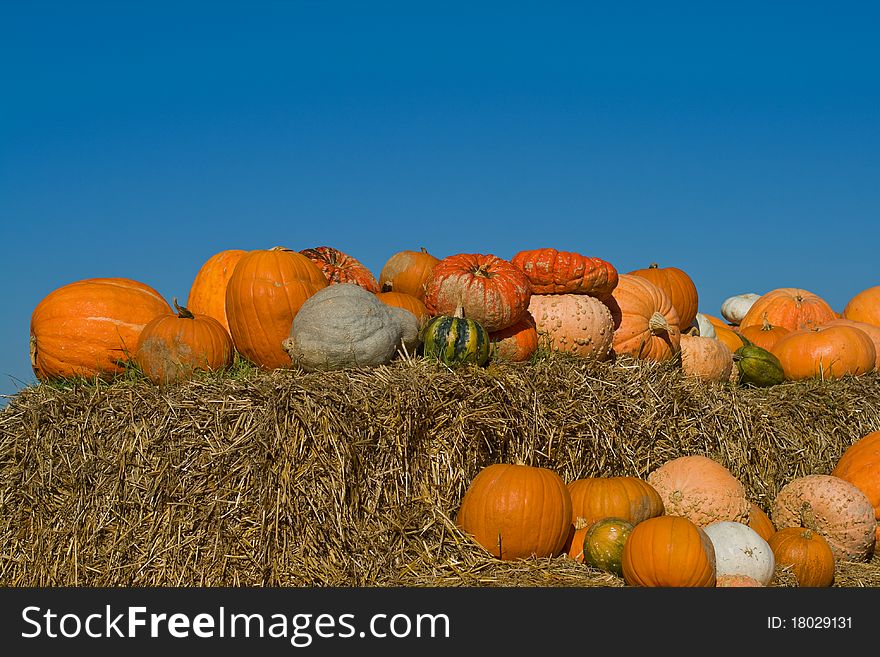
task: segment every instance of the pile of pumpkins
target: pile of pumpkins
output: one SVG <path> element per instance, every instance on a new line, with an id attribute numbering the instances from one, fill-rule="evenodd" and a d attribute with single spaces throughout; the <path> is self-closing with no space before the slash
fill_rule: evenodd
<path id="1" fill-rule="evenodd" d="M 880 430 L 862 436 L 843 453 L 831 473 L 799 476 L 781 487 L 767 512 L 749 499 L 741 482 L 721 463 L 702 455 L 679 456 L 660 465 L 644 479 L 631 476 L 589 477 L 565 482 L 555 470 L 521 463 L 487 465 L 475 475 L 463 496 L 455 520 L 460 529 L 494 557 L 503 560 L 551 557 L 572 559 L 623 578 L 627 585 L 653 587 L 772 586 L 778 567 L 791 572 L 800 587 L 832 587 L 838 561 L 871 561 L 880 536 Z"/>
<path id="2" fill-rule="evenodd" d="M 864 373 L 880 363 L 880 286 L 861 291 L 840 314 L 815 294 L 797 288 L 779 288 L 762 295 L 751 293 L 729 298 L 721 308 L 725 320 L 699 312 L 695 281 L 681 268 L 652 265 L 623 274 L 604 259 L 552 248 L 522 250 L 509 260 L 490 254 L 454 254 L 440 259 L 423 249 L 398 251 L 385 262 L 378 279 L 357 259 L 333 247 L 322 246 L 298 251 L 283 247 L 253 250 L 231 249 L 216 253 L 203 264 L 191 284 L 186 305 L 170 304 L 150 285 L 127 278 L 93 278 L 67 284 L 49 293 L 33 310 L 30 329 L 30 358 L 37 379 L 113 377 L 134 362 L 152 382 L 162 385 L 185 380 L 199 370 L 215 370 L 230 366 L 236 353 L 259 368 L 270 369 L 298 366 L 310 371 L 386 364 L 402 355 L 418 353 L 450 365 L 464 363 L 483 365 L 493 358 L 527 361 L 542 344 L 547 349 L 601 362 L 622 354 L 658 361 L 680 359 L 683 373 L 706 380 L 765 385 L 814 376 L 826 378 Z"/>

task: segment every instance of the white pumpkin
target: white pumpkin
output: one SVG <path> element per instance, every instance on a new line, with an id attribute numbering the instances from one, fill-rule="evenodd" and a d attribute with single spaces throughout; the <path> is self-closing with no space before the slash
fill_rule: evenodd
<path id="1" fill-rule="evenodd" d="M 697 329 L 697 334 L 702 337 L 717 338 L 717 336 L 714 325 L 708 320 L 704 314 L 698 312 L 695 317 L 694 324 L 693 324 Z"/>
<path id="2" fill-rule="evenodd" d="M 754 303 L 762 295 L 755 293 L 746 293 L 728 297 L 721 305 L 721 314 L 724 319 L 732 324 L 739 325 L 743 318 Z"/>
<path id="3" fill-rule="evenodd" d="M 702 527 L 712 542 L 716 555 L 716 576 L 727 575 L 745 575 L 753 578 L 766 587 L 775 573 L 775 558 L 769 543 L 754 530 L 744 523 L 732 521 L 716 521 Z"/>

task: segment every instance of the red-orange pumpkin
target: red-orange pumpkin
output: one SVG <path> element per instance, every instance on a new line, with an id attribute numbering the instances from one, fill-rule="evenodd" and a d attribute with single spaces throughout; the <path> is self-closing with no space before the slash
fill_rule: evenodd
<path id="1" fill-rule="evenodd" d="M 381 270 L 378 283 L 382 289 L 388 284 L 391 290 L 411 295 L 423 302 L 425 297 L 425 286 L 433 268 L 440 259 L 428 252 L 423 246 L 419 251 L 411 250 L 405 250 L 395 253 L 386 261 Z"/>
<path id="2" fill-rule="evenodd" d="M 618 355 L 627 354 L 639 359 L 662 361 L 673 359 L 680 351 L 680 340 L 679 317 L 668 295 L 661 289 L 646 278 L 630 274 L 620 274 L 618 283 L 612 295 L 603 300 L 609 308 L 615 327 L 612 345 L 613 352 Z"/>
<path id="3" fill-rule="evenodd" d="M 799 587 L 832 587 L 835 578 L 836 558 L 826 539 L 816 532 L 804 527 L 793 526 L 783 528 L 774 533 L 768 541 L 774 555 L 776 567 L 790 570 L 795 576 Z"/>
<path id="4" fill-rule="evenodd" d="M 705 532 L 687 518 L 679 516 L 661 515 L 644 521 L 634 526 L 624 546 L 621 562 L 621 569 L 625 582 L 632 586 L 657 587 L 714 587 L 716 583 L 716 564 L 713 544 Z"/>
<path id="5" fill-rule="evenodd" d="M 677 267 L 669 266 L 661 267 L 656 263 L 652 263 L 646 268 L 637 269 L 627 273 L 645 278 L 654 284 L 666 293 L 675 309 L 679 319 L 679 329 L 683 331 L 688 329 L 694 321 L 698 311 L 699 297 L 695 283 L 688 273 Z"/>
<path id="6" fill-rule="evenodd" d="M 281 345 L 288 338 L 293 320 L 303 303 L 314 294 L 328 285 L 327 278 L 316 264 L 301 253 L 282 247 L 250 251 L 241 258 L 227 284 L 226 297 L 226 312 L 234 345 L 241 355 L 259 367 L 269 369 L 291 366 L 291 358 Z"/>
<path id="7" fill-rule="evenodd" d="M 855 321 L 863 322 L 875 325 L 880 327 L 880 285 L 864 289 L 851 298 L 847 303 L 842 313 L 843 318 Z"/>
<path id="8" fill-rule="evenodd" d="M 800 288 L 785 287 L 772 290 L 764 294 L 753 303 L 739 325 L 741 330 L 753 325 L 762 326 L 765 319 L 772 325 L 782 327 L 792 331 L 814 327 L 836 317 L 836 313 L 826 301 L 818 295 Z"/>
<path id="9" fill-rule="evenodd" d="M 219 321 L 228 332 L 229 326 L 226 314 L 226 287 L 237 263 L 248 251 L 241 249 L 227 249 L 214 254 L 201 266 L 192 283 L 186 304 L 186 308 L 192 313 L 197 314 L 209 315 Z"/>
<path id="10" fill-rule="evenodd" d="M 522 319 L 511 327 L 490 333 L 489 338 L 493 346 L 493 357 L 514 362 L 522 362 L 528 360 L 538 348 L 538 335 L 535 321 L 531 313 L 527 311 Z"/>
<path id="11" fill-rule="evenodd" d="M 149 285 L 127 278 L 93 278 L 70 283 L 52 291 L 38 303 L 32 314 L 30 326 L 30 353 L 32 369 L 39 380 L 46 380 L 73 377 L 97 378 L 108 379 L 123 371 L 125 364 L 133 357 L 141 331 L 156 316 L 171 312 L 171 307 L 157 291 Z"/>
<path id="12" fill-rule="evenodd" d="M 218 320 L 208 315 L 193 313 L 186 308 L 178 305 L 175 298 L 174 305 L 177 312 L 160 315 L 149 322 L 140 333 L 134 360 L 146 377 L 156 385 L 165 385 L 190 379 L 197 370 L 208 371 L 217 370 L 233 364 L 234 348 L 230 334 Z"/>
<path id="13" fill-rule="evenodd" d="M 327 246 L 320 246 L 301 250 L 300 253 L 308 258 L 317 265 L 325 276 L 329 284 L 346 283 L 354 283 L 373 293 L 380 293 L 380 285 L 370 270 L 357 259 L 335 248 Z"/>
<path id="14" fill-rule="evenodd" d="M 606 297 L 617 286 L 618 272 L 612 264 L 604 260 L 568 251 L 559 251 L 551 247 L 520 251 L 511 258 L 511 262 L 522 270 L 530 281 L 532 294 L 560 294 L 565 293 L 586 294 L 598 297 Z"/>
<path id="15" fill-rule="evenodd" d="M 874 431 L 866 434 L 848 447 L 838 460 L 831 474 L 845 480 L 853 485 L 864 493 L 873 507 L 875 518 L 879 523 L 875 534 L 880 542 L 880 431 Z"/>
<path id="16" fill-rule="evenodd" d="M 442 259 L 433 268 L 426 284 L 425 304 L 431 315 L 453 315 L 460 306 L 463 310 L 464 316 L 479 323 L 489 332 L 499 331 L 515 324 L 523 317 L 528 308 L 531 291 L 530 283 L 523 271 L 508 261 L 491 254 L 455 254 Z"/>
<path id="17" fill-rule="evenodd" d="M 776 343 L 772 352 L 781 363 L 785 377 L 789 380 L 799 380 L 817 378 L 824 380 L 837 378 L 847 375 L 858 375 L 873 371 L 876 361 L 876 349 L 870 337 L 863 331 L 852 326 L 842 325 L 820 325 L 809 329 L 795 330 L 784 336 Z"/>

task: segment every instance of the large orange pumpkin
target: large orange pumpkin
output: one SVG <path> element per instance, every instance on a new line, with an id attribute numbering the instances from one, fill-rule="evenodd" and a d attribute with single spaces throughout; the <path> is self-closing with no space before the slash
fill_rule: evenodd
<path id="1" fill-rule="evenodd" d="M 511 327 L 490 333 L 489 338 L 493 346 L 493 357 L 514 362 L 522 362 L 527 360 L 534 354 L 538 347 L 538 335 L 534 318 L 530 312 L 526 311 L 524 317 Z"/>
<path id="2" fill-rule="evenodd" d="M 240 259 L 227 285 L 226 298 L 226 312 L 234 345 L 241 355 L 259 367 L 269 369 L 291 366 L 291 358 L 281 345 L 288 338 L 293 320 L 303 303 L 314 294 L 328 285 L 327 278 L 316 264 L 301 253 L 282 247 L 249 251 Z"/>
<path id="3" fill-rule="evenodd" d="M 782 327 L 792 331 L 814 327 L 836 317 L 836 313 L 824 299 L 816 294 L 800 288 L 784 287 L 774 289 L 764 294 L 753 303 L 739 325 L 741 330 L 753 325 L 762 326 L 765 319 L 772 325 Z"/>
<path id="4" fill-rule="evenodd" d="M 221 369 L 232 364 L 234 356 L 234 347 L 230 335 L 218 320 L 208 315 L 194 314 L 185 307 L 180 307 L 175 298 L 174 305 L 177 312 L 158 316 L 149 322 L 140 333 L 134 360 L 148 379 L 159 386 L 190 379 L 197 370 L 209 371 Z"/>
<path id="5" fill-rule="evenodd" d="M 229 326 L 226 314 L 226 287 L 237 263 L 248 251 L 241 249 L 228 249 L 216 253 L 207 260 L 201 267 L 193 280 L 185 306 L 193 313 L 211 316 L 220 322 L 228 332 Z"/>
<path id="6" fill-rule="evenodd" d="M 402 250 L 390 256 L 381 269 L 378 282 L 381 288 L 412 295 L 423 301 L 425 297 L 425 286 L 433 268 L 440 260 L 429 252 L 422 246 L 419 251 L 411 250 Z"/>
<path id="7" fill-rule="evenodd" d="M 879 524 L 874 534 L 880 542 L 880 431 L 874 431 L 866 434 L 848 447 L 838 460 L 831 474 L 845 480 L 855 486 L 865 494 L 874 508 L 874 515 Z"/>
<path id="8" fill-rule="evenodd" d="M 511 258 L 511 262 L 524 271 L 530 281 L 532 294 L 586 294 L 598 297 L 605 297 L 615 288 L 618 280 L 618 272 L 612 264 L 604 260 L 568 251 L 558 251 L 552 247 L 520 251 Z"/>
<path id="9" fill-rule="evenodd" d="M 387 305 L 398 307 L 410 311 L 421 322 L 429 317 L 428 311 L 424 304 L 419 298 L 407 293 L 396 292 L 392 290 L 377 293 L 377 298 Z"/>
<path id="10" fill-rule="evenodd" d="M 679 319 L 679 329 L 683 331 L 687 330 L 693 322 L 698 311 L 699 297 L 697 288 L 693 280 L 688 273 L 677 267 L 669 266 L 661 267 L 656 263 L 651 263 L 649 267 L 634 270 L 627 273 L 646 278 L 666 293 L 675 309 Z"/>
<path id="11" fill-rule="evenodd" d="M 571 499 L 565 483 L 556 472 L 548 468 L 518 464 L 493 464 L 481 469 L 468 486 L 460 505 L 456 521 L 462 530 L 472 535 L 475 540 L 493 555 L 503 560 L 509 560 L 532 557 L 551 557 L 560 555 L 568 537 L 571 523 Z"/>
<path id="12" fill-rule="evenodd" d="M 611 353 L 611 347 L 614 336 L 614 322 L 608 305 L 602 301 L 589 295 L 573 294 L 532 294 L 529 303 L 529 311 L 534 318 L 539 339 L 548 350 L 600 361 L 606 361 Z"/>
<path id="13" fill-rule="evenodd" d="M 610 310 L 615 327 L 612 345 L 613 352 L 618 355 L 627 354 L 639 359 L 662 361 L 673 359 L 680 351 L 680 338 L 679 317 L 669 297 L 663 290 L 647 279 L 640 276 L 629 274 L 620 274 L 618 283 L 612 295 L 603 300 Z"/>
<path id="14" fill-rule="evenodd" d="M 821 326 L 851 326 L 859 329 L 866 333 L 874 344 L 876 354 L 875 363 L 875 369 L 880 369 L 880 325 L 871 324 L 864 322 L 852 320 L 844 318 L 836 318 L 826 322 Z"/>
<path id="15" fill-rule="evenodd" d="M 572 501 L 572 522 L 576 524 L 580 522 L 589 525 L 606 517 L 616 517 L 627 521 L 635 525 L 647 519 L 664 513 L 664 504 L 659 494 L 647 481 L 631 476 L 613 476 L 611 477 L 587 477 L 573 480 L 567 484 Z"/>
<path id="16" fill-rule="evenodd" d="M 842 317 L 846 319 L 862 322 L 880 326 L 880 285 L 864 289 L 851 298 L 847 303 L 842 313 Z"/>
<path id="17" fill-rule="evenodd" d="M 778 340 L 772 352 L 781 363 L 785 376 L 789 380 L 799 380 L 817 378 L 824 380 L 837 378 L 847 375 L 859 375 L 873 370 L 876 362 L 876 349 L 870 337 L 863 331 L 855 327 L 846 325 L 821 325 L 808 329 L 794 330 Z"/>
<path id="18" fill-rule="evenodd" d="M 705 532 L 687 518 L 679 516 L 661 515 L 644 521 L 634 526 L 624 546 L 621 564 L 622 573 L 626 583 L 632 586 L 655 587 L 714 587 L 716 583 L 716 564 L 713 544 Z"/>
<path id="19" fill-rule="evenodd" d="M 508 261 L 491 254 L 455 254 L 444 258 L 434 266 L 426 283 L 425 305 L 432 316 L 443 315 L 454 315 L 458 307 L 463 308 L 464 316 L 481 324 L 486 331 L 492 332 L 501 330 L 519 322 L 528 308 L 531 291 L 530 282 L 522 270 Z"/>
<path id="20" fill-rule="evenodd" d="M 774 555 L 776 566 L 790 570 L 795 576 L 799 587 L 829 587 L 833 585 L 835 576 L 836 558 L 827 541 L 819 534 L 807 528 L 793 526 L 783 528 L 773 534 L 768 541 Z"/>
<path id="21" fill-rule="evenodd" d="M 39 380 L 46 380 L 71 377 L 109 378 L 123 371 L 125 364 L 133 357 L 141 331 L 156 316 L 171 312 L 171 306 L 152 286 L 127 278 L 91 278 L 67 284 L 52 291 L 38 303 L 32 314 L 30 326 L 30 352 L 32 369 Z"/>
<path id="22" fill-rule="evenodd" d="M 301 250 L 300 253 L 308 258 L 317 265 L 325 276 L 329 284 L 346 283 L 354 283 L 373 293 L 380 293 L 380 285 L 370 270 L 354 257 L 335 248 L 327 246 L 320 246 Z"/>

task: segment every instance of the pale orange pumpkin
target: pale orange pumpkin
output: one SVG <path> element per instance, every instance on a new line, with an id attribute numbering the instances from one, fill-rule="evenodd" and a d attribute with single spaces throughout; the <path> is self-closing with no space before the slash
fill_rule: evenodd
<path id="1" fill-rule="evenodd" d="M 644 521 L 634 526 L 625 543 L 621 561 L 623 579 L 631 586 L 656 587 L 714 587 L 716 583 L 716 565 L 713 543 L 702 529 L 684 516 L 662 515 Z"/>
<path id="2" fill-rule="evenodd" d="M 196 275 L 191 285 L 185 306 L 191 313 L 211 316 L 221 323 L 224 328 L 229 332 L 229 326 L 226 314 L 226 287 L 237 263 L 248 251 L 241 249 L 228 249 L 216 253 L 203 263 Z"/>
<path id="3" fill-rule="evenodd" d="M 646 268 L 637 269 L 627 273 L 642 277 L 652 282 L 665 292 L 675 309 L 679 319 L 679 329 L 684 332 L 693 322 L 698 311 L 699 299 L 698 291 L 694 282 L 690 275 L 682 269 L 672 266 L 661 267 L 656 263 L 652 263 Z"/>
<path id="4" fill-rule="evenodd" d="M 772 325 L 781 326 L 791 331 L 812 328 L 836 317 L 836 313 L 824 299 L 816 294 L 800 288 L 784 287 L 774 289 L 765 293 L 753 303 L 739 325 L 741 330 L 753 325 L 762 326 L 765 319 Z"/>
<path id="5" fill-rule="evenodd" d="M 597 298 L 583 294 L 532 294 L 529 303 L 529 313 L 534 317 L 538 338 L 548 350 L 603 362 L 609 358 L 614 335 L 614 324 L 609 307 Z"/>
<path id="6" fill-rule="evenodd" d="M 734 366 L 732 353 L 728 346 L 716 338 L 704 337 L 698 335 L 682 334 L 680 341 L 681 349 L 681 363 L 682 371 L 685 375 L 705 381 L 722 382 L 728 382 L 731 376 L 731 370 Z"/>
<path id="7" fill-rule="evenodd" d="M 426 283 L 434 266 L 441 260 L 428 252 L 423 246 L 418 251 L 409 249 L 400 251 L 390 256 L 381 269 L 378 283 L 383 290 L 387 284 L 392 291 L 413 295 L 424 303 Z"/>
<path id="8" fill-rule="evenodd" d="M 874 369 L 877 358 L 875 346 L 870 337 L 863 331 L 853 326 L 822 324 L 809 329 L 794 330 L 777 341 L 772 352 L 780 361 L 786 379 L 794 381 L 815 378 L 825 380 L 837 378 L 847 375 L 855 376 L 869 372 Z"/>
<path id="9" fill-rule="evenodd" d="M 763 587 L 764 585 L 756 579 L 748 575 L 736 574 L 723 574 L 716 577 L 716 587 Z"/>
<path id="10" fill-rule="evenodd" d="M 632 274 L 620 274 L 618 283 L 612 295 L 603 300 L 609 308 L 615 328 L 612 343 L 612 351 L 618 355 L 627 354 L 639 359 L 660 361 L 670 360 L 680 352 L 680 338 L 679 317 L 668 295 L 648 279 Z"/>
<path id="11" fill-rule="evenodd" d="M 841 314 L 842 318 L 862 322 L 868 323 L 873 325 L 880 326 L 880 285 L 876 285 L 862 290 L 855 295 L 848 301 Z"/>
<path id="12" fill-rule="evenodd" d="M 538 347 L 538 335 L 534 318 L 530 312 L 526 311 L 524 317 L 518 322 L 512 326 L 502 330 L 489 333 L 489 339 L 493 346 L 493 357 L 513 362 L 522 362 L 527 360 L 534 354 Z"/>

